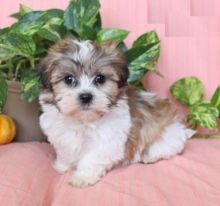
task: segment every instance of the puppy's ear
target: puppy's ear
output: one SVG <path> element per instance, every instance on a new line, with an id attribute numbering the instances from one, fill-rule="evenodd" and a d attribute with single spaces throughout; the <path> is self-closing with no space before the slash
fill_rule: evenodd
<path id="1" fill-rule="evenodd" d="M 116 51 L 118 44 L 116 42 L 109 40 L 105 42 L 100 45 L 104 50 L 107 54 L 111 54 Z"/>
<path id="2" fill-rule="evenodd" d="M 44 58 L 39 64 L 37 68 L 38 73 L 40 77 L 40 79 L 44 89 L 49 89 L 50 87 L 48 74 L 46 70 L 46 63 Z"/>
<path id="3" fill-rule="evenodd" d="M 129 76 L 129 74 L 128 65 L 126 64 L 122 66 L 121 71 L 120 77 L 119 88 L 127 85 L 127 80 Z"/>
<path id="4" fill-rule="evenodd" d="M 118 86 L 119 88 L 127 85 L 127 81 L 129 74 L 128 66 L 126 61 L 124 55 L 119 48 L 117 43 L 112 41 L 108 41 L 101 45 L 101 46 L 104 50 L 107 55 L 111 56 L 111 61 L 113 65 L 115 65 L 117 73 L 118 73 L 120 79 L 118 83 Z"/>

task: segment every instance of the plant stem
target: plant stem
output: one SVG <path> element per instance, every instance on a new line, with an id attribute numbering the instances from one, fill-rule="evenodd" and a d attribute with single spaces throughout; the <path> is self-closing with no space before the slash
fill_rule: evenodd
<path id="1" fill-rule="evenodd" d="M 153 72 L 157 75 L 162 78 L 164 78 L 164 75 L 162 73 L 161 74 L 159 70 L 155 69 L 153 69 L 152 72 Z"/>
<path id="2" fill-rule="evenodd" d="M 35 69 L 35 59 L 31 57 L 29 59 L 31 66 L 32 69 Z"/>
<path id="3" fill-rule="evenodd" d="M 7 64 L 8 66 L 8 70 L 9 68 L 8 73 L 8 79 L 11 80 L 13 79 L 13 68 L 12 59 L 9 59 L 7 63 L 9 64 Z"/>
<path id="4" fill-rule="evenodd" d="M 18 80 L 18 74 L 22 64 L 27 60 L 25 59 L 21 60 L 20 60 L 16 67 L 15 74 L 15 75 L 14 79 L 17 80 Z"/>
<path id="5" fill-rule="evenodd" d="M 196 134 L 192 137 L 195 138 L 220 138 L 220 133 L 217 133 L 213 134 Z"/>

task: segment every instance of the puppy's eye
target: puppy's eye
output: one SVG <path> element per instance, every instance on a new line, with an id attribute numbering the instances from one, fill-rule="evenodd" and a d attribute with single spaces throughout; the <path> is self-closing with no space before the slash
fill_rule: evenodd
<path id="1" fill-rule="evenodd" d="M 105 80 L 105 78 L 106 77 L 100 74 L 98 74 L 95 78 L 95 83 L 97 84 L 101 84 L 105 83 L 106 78 Z"/>
<path id="2" fill-rule="evenodd" d="M 67 75 L 66 77 L 65 75 L 64 81 L 66 84 L 72 86 L 70 85 L 76 86 L 77 84 L 77 80 L 71 75 Z"/>

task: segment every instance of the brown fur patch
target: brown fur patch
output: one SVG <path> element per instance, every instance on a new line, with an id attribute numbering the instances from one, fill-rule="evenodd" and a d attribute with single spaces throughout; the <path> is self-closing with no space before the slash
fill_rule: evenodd
<path id="1" fill-rule="evenodd" d="M 70 47 L 70 46 L 72 43 L 73 39 L 71 38 L 66 38 L 62 40 L 50 47 L 49 51 L 48 49 L 48 54 L 55 53 L 62 53 L 64 54 L 69 51 Z"/>
<path id="2" fill-rule="evenodd" d="M 39 100 L 41 105 L 48 104 L 55 105 L 56 103 L 54 99 L 53 94 L 51 91 L 45 89 L 41 91 L 40 99 Z"/>
<path id="3" fill-rule="evenodd" d="M 130 108 L 130 112 L 132 120 L 132 127 L 130 131 L 129 137 L 126 143 L 125 158 L 126 160 L 131 161 L 133 160 L 135 155 L 138 150 L 141 155 L 147 152 L 150 145 L 160 138 L 166 126 L 170 124 L 173 120 L 175 116 L 175 112 L 172 108 L 168 100 L 155 100 L 155 102 L 152 106 L 138 91 L 133 89 L 129 87 L 126 93 L 128 97 L 128 103 Z"/>

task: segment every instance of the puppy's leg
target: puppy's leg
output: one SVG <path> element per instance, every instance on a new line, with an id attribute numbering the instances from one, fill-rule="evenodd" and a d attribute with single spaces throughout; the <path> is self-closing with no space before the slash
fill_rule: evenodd
<path id="1" fill-rule="evenodd" d="M 77 169 L 73 175 L 71 177 L 69 181 L 70 184 L 77 187 L 84 187 L 90 185 L 92 185 L 99 181 L 101 177 L 105 175 L 108 170 L 110 169 L 122 159 L 122 151 L 120 152 L 117 151 L 115 155 L 115 152 L 103 150 L 102 151 L 98 151 L 94 149 L 95 150 L 88 153 L 78 162 Z"/>
<path id="2" fill-rule="evenodd" d="M 142 161 L 145 163 L 152 163 L 162 159 L 168 159 L 174 156 L 175 155 L 180 154 L 183 150 L 187 139 L 188 139 L 193 136 L 194 133 L 195 135 L 195 131 L 187 128 L 182 124 L 180 123 L 174 123 L 169 126 L 166 129 L 164 133 L 160 139 L 158 141 L 151 145 L 149 149 L 146 154 L 144 154 Z"/>
<path id="3" fill-rule="evenodd" d="M 57 159 L 53 162 L 52 166 L 54 170 L 60 174 L 64 174 L 70 167 L 70 165 L 65 164 Z"/>
<path id="4" fill-rule="evenodd" d="M 73 159 L 72 158 L 70 159 L 67 154 L 66 155 L 64 151 L 56 150 L 56 161 L 55 159 L 52 165 L 52 166 L 58 173 L 62 174 L 66 172 L 74 163 Z"/>
<path id="5" fill-rule="evenodd" d="M 68 172 L 69 167 L 70 169 L 71 164 L 69 164 L 63 161 L 62 161 L 58 156 L 54 162 L 53 162 L 52 166 L 56 172 L 60 173 L 58 174 L 64 174 L 67 170 Z"/>
<path id="6" fill-rule="evenodd" d="M 108 169 L 109 169 L 113 166 L 113 162 L 111 161 L 107 161 L 106 163 L 102 157 L 98 156 L 95 154 L 88 154 L 81 160 L 80 161 L 75 172 L 71 177 L 69 181 L 70 184 L 77 187 L 84 187 L 90 185 L 92 185 L 99 181 L 101 177 L 105 175 Z"/>

